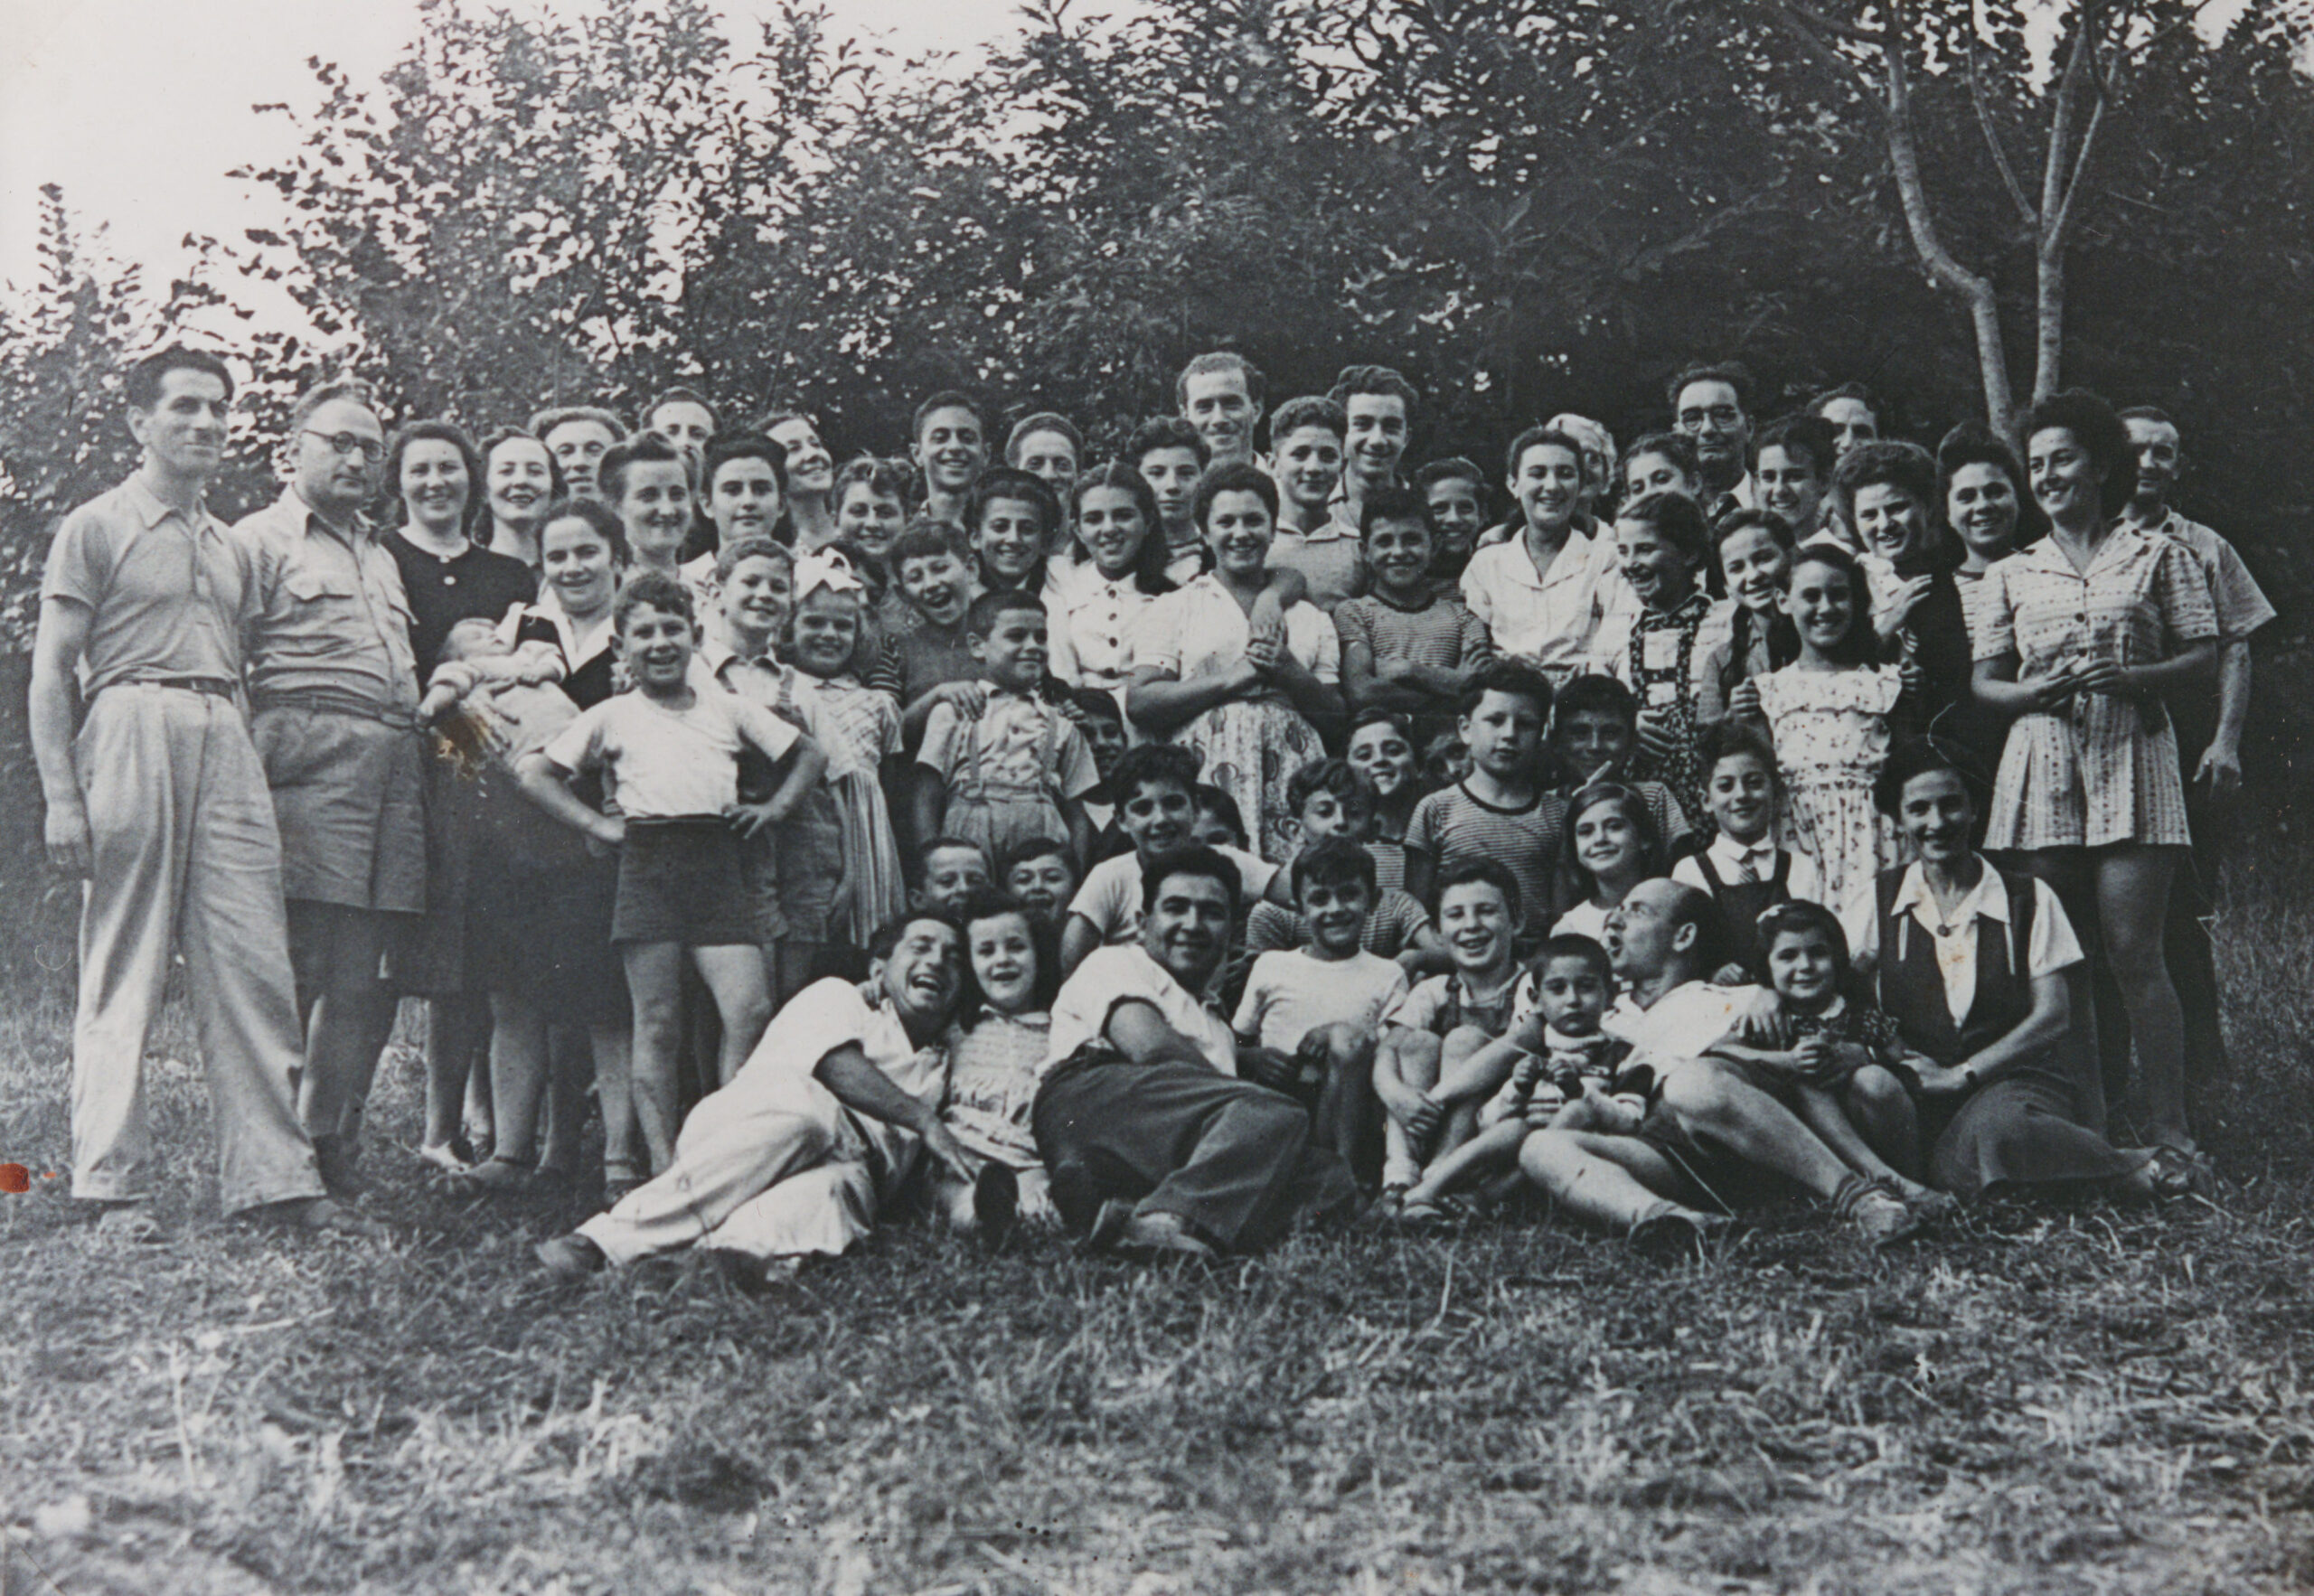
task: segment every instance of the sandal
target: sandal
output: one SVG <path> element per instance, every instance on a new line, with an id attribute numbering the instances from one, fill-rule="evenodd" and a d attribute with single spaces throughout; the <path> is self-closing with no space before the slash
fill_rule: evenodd
<path id="1" fill-rule="evenodd" d="M 2153 1196 L 2163 1200 L 2177 1200 L 2207 1191 L 2215 1183 L 2214 1171 L 2206 1155 L 2196 1149 L 2184 1149 L 2164 1144 L 2153 1147 L 2144 1169 Z"/>
<path id="2" fill-rule="evenodd" d="M 492 1196 L 517 1195 L 527 1188 L 534 1180 L 535 1171 L 530 1163 L 495 1155 L 489 1159 L 463 1171 L 443 1176 L 437 1184 L 445 1196 L 459 1200 Z"/>
<path id="3" fill-rule="evenodd" d="M 445 1174 L 459 1176 L 476 1166 L 469 1149 L 463 1149 L 460 1142 L 456 1140 L 438 1143 L 421 1143 L 415 1153 L 420 1161 Z"/>

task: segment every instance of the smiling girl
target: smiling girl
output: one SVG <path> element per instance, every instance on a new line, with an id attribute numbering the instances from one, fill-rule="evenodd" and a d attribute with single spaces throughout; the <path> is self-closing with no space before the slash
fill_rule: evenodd
<path id="1" fill-rule="evenodd" d="M 482 447 L 487 509 L 492 522 L 487 545 L 492 551 L 519 559 L 535 572 L 540 563 L 538 535 L 549 507 L 564 497 L 566 489 L 560 465 L 544 444 L 524 430 L 503 429 L 485 439 Z"/>
<path id="2" fill-rule="evenodd" d="M 1082 475 L 1076 483 L 1072 515 L 1076 529 L 1071 559 L 1053 561 L 1044 599 L 1049 623 L 1051 674 L 1071 686 L 1120 690 L 1131 678 L 1133 633 L 1152 602 L 1175 588 L 1164 573 L 1166 557 L 1155 497 L 1143 474 L 1122 463 L 1107 464 Z"/>
<path id="3" fill-rule="evenodd" d="M 1059 981 L 1056 932 L 1015 898 L 984 890 L 969 899 L 959 913 L 978 1007 L 961 1015 L 945 1039 L 949 1078 L 941 1119 L 961 1147 L 985 1161 L 976 1180 L 966 1182 L 944 1169 L 935 1169 L 931 1190 L 935 1209 L 954 1230 L 997 1238 L 1012 1216 L 1048 1229 L 1060 1224 L 1030 1121 L 1048 1049 L 1050 1004 Z"/>
<path id="4" fill-rule="evenodd" d="M 1676 493 L 1649 493 L 1619 512 L 1613 530 L 1620 569 L 1640 607 L 1636 613 L 1611 617 L 1599 630 L 1598 668 L 1630 686 L 1638 702 L 1637 750 L 1629 772 L 1635 780 L 1660 780 L 1679 801 L 1691 824 L 1706 823 L 1702 769 L 1698 748 L 1698 722 L 1717 705 L 1712 660 L 1727 650 L 1734 606 L 1713 604 L 1698 581 L 1711 546 L 1703 514 L 1694 501 Z"/>
<path id="5" fill-rule="evenodd" d="M 1559 903 L 1566 906 L 1551 929 L 1551 935 L 1576 934 L 1599 938 L 1609 915 L 1639 882 L 1664 874 L 1663 851 L 1645 801 L 1637 792 L 1614 783 L 1601 783 L 1579 791 L 1569 803 L 1559 869 Z"/>
<path id="6" fill-rule="evenodd" d="M 1267 624 L 1256 607 L 1273 583 L 1267 563 L 1279 495 L 1273 479 L 1249 464 L 1210 472 L 1198 491 L 1195 513 L 1214 556 L 1215 568 L 1152 605 L 1138 638 L 1126 710 L 1146 736 L 1174 738 L 1201 753 L 1207 779 L 1228 791 L 1256 828 L 1256 850 L 1265 858 L 1286 859 L 1294 851 L 1293 821 L 1285 788 L 1293 772 L 1323 753 L 1315 720 L 1339 719 L 1339 640 L 1328 617 L 1307 602 L 1290 605 L 1278 624 Z"/>
<path id="7" fill-rule="evenodd" d="M 674 446 L 654 435 L 644 433 L 615 446 L 604 454 L 597 473 L 604 498 L 620 517 L 635 575 L 658 574 L 682 581 L 681 553 L 693 521 L 694 498 L 683 457 Z"/>
<path id="8" fill-rule="evenodd" d="M 1853 944 L 1861 944 L 1871 912 L 1875 878 L 1885 859 L 1893 857 L 1894 839 L 1873 803 L 1873 784 L 1886 753 L 1903 686 L 1897 667 L 1875 664 L 1871 628 L 1863 617 L 1865 583 L 1857 559 L 1837 546 L 1820 543 L 1799 550 L 1785 581 L 1784 606 L 1798 633 L 1801 652 L 1794 663 L 1759 679 L 1760 705 L 1783 779 L 1793 843 L 1816 861 L 1822 902 L 1836 913 Z"/>

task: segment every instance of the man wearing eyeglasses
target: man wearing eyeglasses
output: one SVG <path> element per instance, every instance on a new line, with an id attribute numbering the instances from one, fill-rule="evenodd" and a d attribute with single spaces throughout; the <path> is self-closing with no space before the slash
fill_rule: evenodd
<path id="1" fill-rule="evenodd" d="M 1706 513 L 1713 521 L 1737 509 L 1756 508 L 1757 499 L 1750 467 L 1752 379 L 1740 363 L 1690 365 L 1667 385 L 1676 429 L 1694 440 L 1704 481 Z"/>
<path id="2" fill-rule="evenodd" d="M 265 777 L 238 703 L 251 570 L 247 552 L 206 510 L 202 493 L 224 457 L 233 379 L 215 355 L 174 346 L 141 360 L 128 373 L 129 426 L 143 455 L 130 480 L 74 511 L 60 527 L 44 569 L 30 702 L 32 742 L 47 803 L 47 849 L 55 866 L 85 879 L 71 1104 L 74 1197 L 100 1209 L 99 1232 L 130 1242 L 164 1239 L 150 1208 L 149 1131 L 144 1089 L 145 1047 L 164 1000 L 173 949 L 183 951 L 217 1129 L 223 1211 L 304 1228 L 374 1233 L 377 1226 L 328 1200 L 296 1112 L 293 1077 L 303 1055 L 283 918 L 279 848 Z M 87 715 L 75 728 L 76 686 Z"/>
<path id="3" fill-rule="evenodd" d="M 424 909 L 423 746 L 413 718 L 420 692 L 409 634 L 411 611 L 394 560 L 362 512 L 379 489 L 387 440 L 366 387 L 342 380 L 308 391 L 293 409 L 287 455 L 291 481 L 278 500 L 234 527 L 252 556 L 254 598 L 248 631 L 248 682 L 254 738 L 270 786 L 281 838 L 289 944 L 306 1040 L 299 1108 L 326 1183 L 341 1194 L 353 1188 L 362 1108 L 393 1019 L 395 1003 L 380 967 L 398 922 Z"/>

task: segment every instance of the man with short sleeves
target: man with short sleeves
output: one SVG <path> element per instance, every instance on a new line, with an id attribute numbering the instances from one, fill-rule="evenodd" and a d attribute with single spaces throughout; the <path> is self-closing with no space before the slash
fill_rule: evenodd
<path id="1" fill-rule="evenodd" d="M 173 945 L 183 953 L 217 1130 L 221 1208 L 311 1228 L 374 1233 L 376 1226 L 329 1202 L 296 1110 L 293 1080 L 303 1054 L 282 909 L 280 849 L 264 774 L 237 701 L 242 666 L 240 630 L 251 588 L 249 555 L 203 507 L 202 492 L 222 459 L 233 380 L 215 356 L 174 347 L 138 362 L 127 379 L 131 428 L 144 456 L 129 481 L 77 510 L 60 526 L 44 573 L 30 701 L 31 738 L 47 803 L 47 841 L 52 862 L 85 878 L 73 1052 L 73 1195 L 107 1207 L 100 1225 L 139 1241 L 160 1238 L 149 1212 L 143 1067 L 146 1040 L 164 1000 Z M 76 681 L 87 719 L 74 733 Z"/>
<path id="2" fill-rule="evenodd" d="M 1094 951 L 1065 982 L 1054 1004 L 1047 1069 L 1032 1110 L 1033 1131 L 1064 1220 L 1086 1235 L 1086 1246 L 1152 1257 L 1251 1252 L 1283 1232 L 1296 1216 L 1322 1217 L 1349 1211 L 1357 1198 L 1350 1170 L 1331 1150 L 1312 1144 L 1307 1111 L 1273 1085 L 1237 1079 L 1240 1054 L 1229 1025 L 1204 996 L 1224 957 L 1238 896 L 1237 870 L 1210 848 L 1188 847 L 1159 854 L 1144 865 L 1146 910 L 1136 943 Z M 1249 1065 L 1267 1062 L 1257 1048 L 1245 1055 Z"/>
<path id="3" fill-rule="evenodd" d="M 958 1180 L 972 1184 L 983 1166 L 956 1142 L 939 1119 L 948 1077 L 943 1039 L 962 993 L 965 955 L 962 928 L 944 915 L 920 910 L 878 935 L 870 976 L 863 985 L 829 978 L 808 987 L 776 1015 L 731 1083 L 701 1101 L 686 1118 L 669 1169 L 570 1234 L 541 1244 L 536 1254 L 551 1273 L 569 1279 L 693 1245 L 722 1254 L 744 1283 L 755 1283 L 814 1254 L 836 1255 L 870 1233 L 880 1206 L 903 1185 L 921 1153 Z"/>
<path id="4" fill-rule="evenodd" d="M 2208 921 L 2232 834 L 2233 812 L 2242 777 L 2240 749 L 2252 690 L 2251 637 L 2277 614 L 2228 539 L 2175 511 L 2167 499 L 2185 464 L 2179 428 L 2167 414 L 2150 406 L 2121 411 L 2139 466 L 2138 484 L 2124 516 L 2142 530 L 2165 535 L 2185 545 L 2209 585 L 2219 628 L 2220 664 L 2215 699 L 2199 691 L 2178 695 L 2168 702 L 2176 728 L 2191 838 L 2190 868 L 2175 871 L 2165 930 L 2166 956 L 2182 1008 L 2188 1080 L 2199 1084 L 2223 1075 L 2228 1067 Z"/>
<path id="5" fill-rule="evenodd" d="M 305 394 L 291 414 L 291 481 L 278 499 L 233 528 L 252 565 L 247 676 L 254 734 L 280 830 L 290 951 L 306 1034 L 299 1108 L 326 1182 L 340 1190 L 354 1183 L 361 1112 L 394 1017 L 395 999 L 381 974 L 381 959 L 397 927 L 425 908 L 424 746 L 413 718 L 420 691 L 411 644 L 412 615 L 395 561 L 362 513 L 377 489 L 386 441 L 378 412 L 362 384 L 337 380 Z"/>

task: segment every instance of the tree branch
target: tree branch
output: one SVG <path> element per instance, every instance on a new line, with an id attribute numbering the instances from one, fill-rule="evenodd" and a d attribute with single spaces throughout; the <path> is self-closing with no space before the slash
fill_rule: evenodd
<path id="1" fill-rule="evenodd" d="M 2046 223 L 2044 249 L 2062 249 L 2073 221 L 2074 205 L 2090 166 L 2096 140 L 2108 104 L 2107 97 L 2101 91 L 2092 107 L 2090 119 L 2084 131 L 2058 211 Z"/>
<path id="2" fill-rule="evenodd" d="M 1971 24 L 1967 61 L 1967 72 L 1971 100 L 1978 121 L 2001 179 L 2027 227 L 2038 229 L 2038 216 L 2008 157 L 1984 97 L 1978 61 L 1979 45 Z"/>
<path id="3" fill-rule="evenodd" d="M 1872 98 L 1875 85 L 1858 62 L 1835 50 L 1787 0 L 1765 0 L 1763 9 L 1823 63 L 1849 80 L 1861 97 Z"/>

